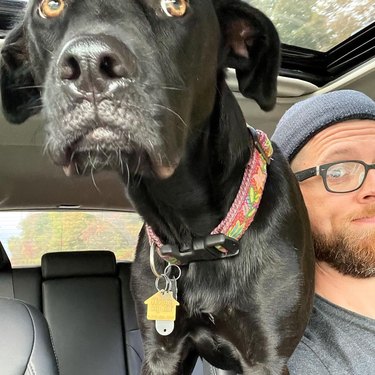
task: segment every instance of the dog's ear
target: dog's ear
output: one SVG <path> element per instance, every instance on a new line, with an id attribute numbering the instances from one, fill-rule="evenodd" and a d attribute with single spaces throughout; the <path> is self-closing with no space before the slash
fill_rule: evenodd
<path id="1" fill-rule="evenodd" d="M 276 29 L 268 17 L 258 10 L 241 1 L 225 1 L 217 10 L 218 17 L 222 32 L 223 38 L 223 66 L 235 69 L 239 85 L 239 89 L 244 96 L 255 99 L 263 110 L 271 110 L 275 105 L 277 93 L 277 76 L 279 71 L 280 59 L 280 41 Z"/>
<path id="2" fill-rule="evenodd" d="M 8 33 L 1 50 L 0 73 L 1 95 L 3 111 L 5 118 L 12 123 L 19 124 L 25 121 L 26 119 L 40 111 L 40 91 L 36 86 L 32 73 L 31 64 L 29 60 L 24 32 L 23 25 L 21 24 Z"/>

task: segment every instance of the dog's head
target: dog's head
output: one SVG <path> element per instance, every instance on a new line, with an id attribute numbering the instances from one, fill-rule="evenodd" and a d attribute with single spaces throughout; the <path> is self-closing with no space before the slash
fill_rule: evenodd
<path id="1" fill-rule="evenodd" d="M 271 22 L 259 11 L 240 1 L 222 0 L 29 0 L 24 22 L 7 35 L 2 51 L 1 70 L 1 89 L 3 109 L 6 117 L 10 122 L 21 123 L 42 109 L 47 121 L 47 150 L 56 164 L 75 167 L 82 174 L 87 167 L 98 169 L 105 167 L 121 169 L 124 164 L 134 173 L 146 174 L 150 170 L 160 177 L 170 176 L 182 157 L 187 138 L 208 122 L 217 97 L 217 91 L 224 82 L 223 70 L 228 66 L 236 69 L 240 90 L 244 95 L 255 99 L 264 110 L 273 108 L 276 95 L 276 80 L 279 62 L 279 38 Z"/>

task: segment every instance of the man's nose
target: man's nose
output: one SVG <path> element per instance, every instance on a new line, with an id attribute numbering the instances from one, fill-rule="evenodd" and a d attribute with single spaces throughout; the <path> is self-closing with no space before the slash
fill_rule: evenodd
<path id="1" fill-rule="evenodd" d="M 126 79 L 133 78 L 137 72 L 136 58 L 126 46 L 114 37 L 103 35 L 88 35 L 73 39 L 67 43 L 59 57 L 57 65 L 58 69 L 57 79 L 59 79 L 64 90 L 71 95 L 92 97 L 107 93 L 114 90 Z"/>

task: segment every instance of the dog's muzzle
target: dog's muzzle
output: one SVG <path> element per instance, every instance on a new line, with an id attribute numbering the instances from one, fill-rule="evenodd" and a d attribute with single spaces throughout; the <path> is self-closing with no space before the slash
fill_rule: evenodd
<path id="1" fill-rule="evenodd" d="M 48 150 L 55 163 L 64 167 L 66 174 L 83 174 L 104 169 L 110 169 L 129 174 L 153 175 L 163 179 L 172 176 L 180 160 L 180 139 L 184 138 L 176 133 L 174 110 L 169 109 L 169 101 L 162 86 L 151 84 L 152 90 L 148 82 L 149 75 L 141 74 L 140 57 L 136 56 L 124 42 L 114 36 L 106 34 L 84 34 L 69 41 L 63 46 L 52 69 L 45 93 L 45 114 L 48 120 Z M 153 68 L 157 62 L 151 61 Z"/>

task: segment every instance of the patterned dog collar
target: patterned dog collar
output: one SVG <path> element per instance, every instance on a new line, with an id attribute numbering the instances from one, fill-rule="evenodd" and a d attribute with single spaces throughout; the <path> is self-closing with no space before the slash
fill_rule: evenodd
<path id="1" fill-rule="evenodd" d="M 273 153 L 272 144 L 267 136 L 264 132 L 248 127 L 253 138 L 256 152 L 253 153 L 246 167 L 240 188 L 234 201 L 224 220 L 211 232 L 211 235 L 219 234 L 223 234 L 238 241 L 243 235 L 253 221 L 262 197 L 267 176 L 267 166 Z M 179 263 L 177 259 L 163 256 L 160 252 L 160 248 L 164 245 L 155 233 L 150 226 L 146 224 L 146 228 L 149 240 L 151 246 L 155 245 L 160 256 L 169 263 L 175 264 Z M 226 249 L 222 247 L 216 247 L 220 252 L 227 253 Z"/>

